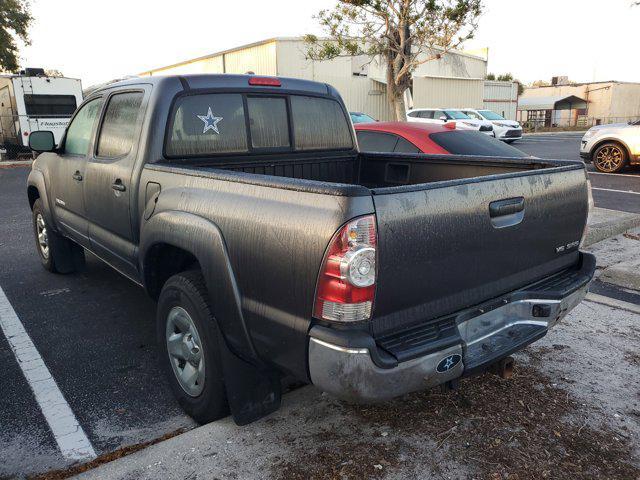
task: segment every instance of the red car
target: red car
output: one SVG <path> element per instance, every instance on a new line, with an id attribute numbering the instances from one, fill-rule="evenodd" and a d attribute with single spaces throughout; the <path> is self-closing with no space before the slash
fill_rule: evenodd
<path id="1" fill-rule="evenodd" d="M 383 152 L 470 155 L 479 156 L 528 157 L 525 153 L 511 146 L 477 131 L 461 130 L 456 130 L 454 123 L 441 125 L 413 122 L 378 122 L 354 124 L 360 150 L 364 152 Z"/>

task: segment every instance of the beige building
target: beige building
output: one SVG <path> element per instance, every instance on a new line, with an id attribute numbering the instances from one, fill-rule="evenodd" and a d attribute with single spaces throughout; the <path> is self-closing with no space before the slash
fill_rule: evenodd
<path id="1" fill-rule="evenodd" d="M 549 126 L 555 125 L 562 126 L 588 126 L 600 124 L 625 122 L 640 119 L 640 83 L 608 81 L 604 82 L 576 83 L 571 84 L 526 88 L 519 100 L 518 109 L 518 120 L 536 122 L 540 125 Z"/>
<path id="2" fill-rule="evenodd" d="M 325 61 L 314 61 L 306 58 L 306 45 L 300 37 L 290 38 L 274 38 L 143 72 L 140 76 L 200 73 L 234 73 L 243 74 L 249 72 L 257 74 L 300 78 L 329 83 L 340 92 L 349 110 L 363 112 L 383 121 L 393 116 L 386 101 L 386 75 L 384 65 L 376 59 L 371 59 L 363 56 L 343 57 Z M 484 78 L 487 71 L 487 58 L 456 51 L 444 54 L 441 59 L 430 61 L 420 66 L 414 74 L 413 90 L 407 94 L 407 105 L 416 107 L 492 108 L 501 102 L 500 107 L 509 106 L 504 111 L 514 119 L 516 99 L 513 95 L 513 84 L 509 82 L 487 82 L 503 84 L 502 91 L 488 92 L 498 96 L 486 102 Z"/>

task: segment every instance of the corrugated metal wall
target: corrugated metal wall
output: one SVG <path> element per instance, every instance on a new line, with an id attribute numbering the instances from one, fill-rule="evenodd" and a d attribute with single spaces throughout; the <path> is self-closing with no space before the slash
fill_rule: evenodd
<path id="1" fill-rule="evenodd" d="M 495 112 L 510 120 L 515 120 L 518 95 L 518 87 L 516 82 L 484 81 L 484 108 Z"/>
<path id="2" fill-rule="evenodd" d="M 276 41 L 248 47 L 201 59 L 197 59 L 172 66 L 162 67 L 141 73 L 140 76 L 161 75 L 176 75 L 196 73 L 236 73 L 243 74 L 249 71 L 262 75 L 277 75 L 276 56 Z"/>
<path id="3" fill-rule="evenodd" d="M 277 57 L 278 75 L 305 79 L 328 83 L 338 90 L 346 105 L 348 110 L 363 112 L 379 120 L 391 120 L 391 113 L 386 100 L 385 85 L 364 76 L 353 75 L 354 65 L 351 58 L 340 58 L 324 61 L 313 61 L 305 58 L 306 50 L 304 42 L 297 40 L 280 40 L 277 46 Z"/>
<path id="4" fill-rule="evenodd" d="M 421 77 L 413 79 L 413 92 L 414 108 L 426 108 L 430 107 L 439 108 L 483 108 L 484 88 L 484 81 L 481 79 L 469 79 L 438 77 Z"/>
<path id="5" fill-rule="evenodd" d="M 157 68 L 140 74 L 140 76 L 163 75 L 177 75 L 203 73 L 223 73 L 223 68 L 222 55 L 219 56 L 195 60 L 172 66 Z"/>
<path id="6" fill-rule="evenodd" d="M 251 71 L 261 75 L 275 75 L 313 80 L 331 84 L 340 92 L 349 111 L 360 111 L 380 120 L 392 120 L 392 112 L 387 103 L 384 73 L 384 66 L 375 61 L 368 64 L 361 59 L 343 58 L 319 62 L 306 59 L 307 46 L 301 39 L 278 39 L 255 44 L 209 57 L 186 62 L 145 72 L 140 75 L 166 75 L 196 73 L 244 73 Z M 430 61 L 419 67 L 414 80 L 414 107 L 468 107 L 483 108 L 483 78 L 486 72 L 486 60 L 466 54 L 446 53 L 441 60 Z M 368 73 L 368 76 L 354 75 L 354 73 Z"/>
<path id="7" fill-rule="evenodd" d="M 244 74 L 251 71 L 259 75 L 268 75 L 273 76 L 277 75 L 276 54 L 276 41 L 241 49 L 224 54 L 226 69 L 226 73 Z"/>

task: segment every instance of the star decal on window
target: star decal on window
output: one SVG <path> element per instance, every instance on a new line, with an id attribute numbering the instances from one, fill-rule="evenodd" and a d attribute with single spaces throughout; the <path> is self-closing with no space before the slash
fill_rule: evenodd
<path id="1" fill-rule="evenodd" d="M 223 120 L 223 117 L 217 117 L 213 115 L 211 107 L 209 107 L 208 110 L 207 115 L 197 115 L 198 118 L 204 122 L 203 134 L 209 130 L 213 130 L 217 134 L 219 134 L 218 123 Z"/>

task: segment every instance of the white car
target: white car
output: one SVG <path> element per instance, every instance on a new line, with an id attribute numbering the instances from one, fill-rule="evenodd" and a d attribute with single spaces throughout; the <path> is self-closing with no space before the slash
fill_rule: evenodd
<path id="1" fill-rule="evenodd" d="M 593 162 L 595 168 L 601 172 L 608 173 L 614 173 L 619 171 L 627 165 L 640 165 L 640 120 L 633 122 L 593 126 L 585 133 L 581 141 L 580 156 L 588 162 Z"/>
<path id="2" fill-rule="evenodd" d="M 454 122 L 457 130 L 472 130 L 479 131 L 490 136 L 494 136 L 493 127 L 490 122 L 474 119 L 457 109 L 420 108 L 416 109 L 412 109 L 407 112 L 407 120 L 411 122 L 432 123 L 439 124 Z"/>
<path id="3" fill-rule="evenodd" d="M 510 143 L 522 138 L 522 127 L 518 122 L 506 119 L 500 115 L 490 110 L 480 110 L 469 108 L 465 108 L 460 110 L 472 118 L 488 121 L 493 125 L 494 132 L 497 139 Z"/>

